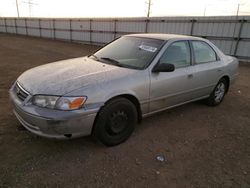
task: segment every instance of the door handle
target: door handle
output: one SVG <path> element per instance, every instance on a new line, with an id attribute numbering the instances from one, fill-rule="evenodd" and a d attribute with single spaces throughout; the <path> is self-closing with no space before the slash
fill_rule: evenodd
<path id="1" fill-rule="evenodd" d="M 222 70 L 221 69 L 217 69 L 217 72 L 221 72 Z"/>
<path id="2" fill-rule="evenodd" d="M 187 77 L 190 79 L 193 78 L 193 74 L 189 74 Z"/>

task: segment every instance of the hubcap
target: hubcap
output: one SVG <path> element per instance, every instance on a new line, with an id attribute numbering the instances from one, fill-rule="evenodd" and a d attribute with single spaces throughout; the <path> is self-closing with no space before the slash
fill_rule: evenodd
<path id="1" fill-rule="evenodd" d="M 124 131 L 127 126 L 128 121 L 128 117 L 126 113 L 123 111 L 117 111 L 113 113 L 112 113 L 110 117 L 109 116 L 108 126 L 107 124 L 108 131 L 111 135 L 115 135 L 120 133 Z"/>
<path id="2" fill-rule="evenodd" d="M 215 90 L 215 95 L 214 93 L 215 100 L 217 103 L 221 101 L 225 93 L 225 85 L 222 81 L 221 83 L 219 83 Z"/>

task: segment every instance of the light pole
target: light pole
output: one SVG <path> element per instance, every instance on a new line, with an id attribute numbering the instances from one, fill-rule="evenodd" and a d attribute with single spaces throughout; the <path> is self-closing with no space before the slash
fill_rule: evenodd
<path id="1" fill-rule="evenodd" d="M 245 5 L 247 3 L 238 3 L 237 5 L 236 18 L 238 18 L 240 11 L 240 7 L 241 5 Z"/>
<path id="2" fill-rule="evenodd" d="M 213 5 L 211 4 L 205 4 L 203 15 L 205 18 L 206 15 L 207 7 Z"/>
<path id="3" fill-rule="evenodd" d="M 239 2 L 237 6 L 236 16 L 238 19 L 239 12 L 240 4 Z"/>
<path id="4" fill-rule="evenodd" d="M 233 36 L 232 36 L 234 39 L 235 35 L 234 37 L 236 30 L 236 29 L 238 18 L 239 13 L 240 9 L 240 6 L 246 4 L 244 3 L 240 4 L 239 2 L 237 5 L 236 18 L 236 19 L 233 32 Z M 231 54 L 233 46 L 233 41 L 231 44 L 230 51 Z"/>
<path id="5" fill-rule="evenodd" d="M 205 18 L 206 10 L 206 4 L 205 6 L 203 15 Z"/>
<path id="6" fill-rule="evenodd" d="M 151 7 L 152 3 L 151 5 L 151 0 L 149 0 L 148 3 L 147 17 L 150 17 L 150 11 Z"/>
<path id="7" fill-rule="evenodd" d="M 17 15 L 19 18 L 19 6 L 18 8 L 19 4 L 18 6 L 18 0 L 16 0 L 16 3 Z"/>
<path id="8" fill-rule="evenodd" d="M 31 0 L 26 1 L 28 2 L 24 1 L 21 2 L 29 5 L 29 14 L 31 18 L 32 15 L 32 6 L 35 5 L 39 5 L 37 3 L 33 3 L 33 1 Z"/>

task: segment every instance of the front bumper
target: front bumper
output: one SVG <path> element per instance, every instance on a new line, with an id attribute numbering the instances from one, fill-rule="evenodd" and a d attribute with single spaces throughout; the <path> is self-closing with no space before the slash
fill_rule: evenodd
<path id="1" fill-rule="evenodd" d="M 35 134 L 43 137 L 60 139 L 73 138 L 82 136 L 86 136 L 91 134 L 95 118 L 99 109 L 94 109 L 88 110 L 84 109 L 72 111 L 63 111 L 43 108 L 35 106 L 31 104 L 25 104 L 25 102 L 20 101 L 15 94 L 11 88 L 10 92 L 10 99 L 13 105 L 13 111 L 15 115 L 19 121 L 26 129 Z"/>

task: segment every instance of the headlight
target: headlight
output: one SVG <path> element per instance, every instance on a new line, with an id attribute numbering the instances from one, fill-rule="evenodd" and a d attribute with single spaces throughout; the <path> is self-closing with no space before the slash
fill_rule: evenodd
<path id="1" fill-rule="evenodd" d="M 50 108 L 53 109 L 55 107 L 56 101 L 60 98 L 56 96 L 47 96 L 41 95 L 37 95 L 32 98 L 32 103 L 35 105 L 42 107 Z"/>
<path id="2" fill-rule="evenodd" d="M 38 106 L 52 109 L 67 110 L 74 110 L 82 108 L 87 99 L 87 97 L 65 97 L 51 96 L 41 95 L 37 95 L 32 98 L 32 102 L 33 104 Z"/>

